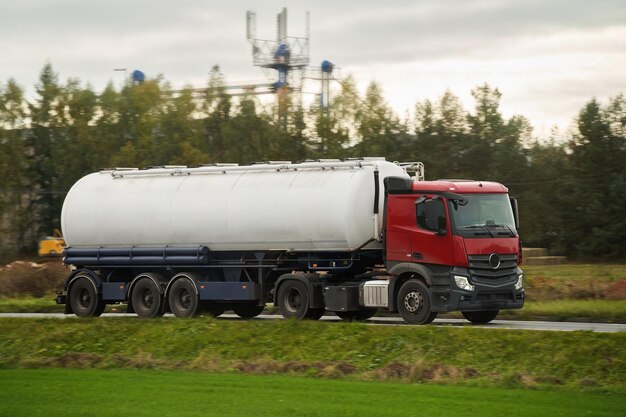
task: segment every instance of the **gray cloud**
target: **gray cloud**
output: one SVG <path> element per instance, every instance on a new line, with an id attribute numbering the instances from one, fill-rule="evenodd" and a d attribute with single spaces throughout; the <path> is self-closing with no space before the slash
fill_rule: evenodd
<path id="1" fill-rule="evenodd" d="M 467 55 L 502 44 L 514 43 L 518 37 L 527 36 L 539 37 L 566 30 L 594 29 L 614 25 L 623 25 L 626 20 L 626 2 L 598 2 L 589 7 L 587 2 L 562 1 L 548 2 L 534 1 L 488 2 L 454 2 L 453 7 L 444 6 L 448 3 L 437 3 L 437 7 L 420 7 L 420 3 L 412 7 L 398 7 L 379 14 L 363 12 L 346 21 L 337 17 L 320 30 L 323 43 L 336 49 L 348 44 L 352 47 L 343 51 L 346 61 L 355 64 L 379 61 L 383 59 L 397 62 L 410 61 L 418 57 L 431 58 L 435 57 Z"/>
<path id="2" fill-rule="evenodd" d="M 553 101 L 552 112 L 572 111 L 572 102 L 582 102 L 595 94 L 600 96 L 626 89 L 626 83 L 615 68 L 626 65 L 626 39 L 611 33 L 610 29 L 626 30 L 626 3 L 622 0 L 589 1 L 581 0 L 477 0 L 418 1 L 412 0 L 382 2 L 375 0 L 321 1 L 297 0 L 288 2 L 290 36 L 304 35 L 304 10 L 311 10 L 311 65 L 317 65 L 323 59 L 329 59 L 367 81 L 373 77 L 397 90 L 424 92 L 429 82 L 442 90 L 447 86 L 466 88 L 484 81 L 502 83 L 512 99 L 524 104 L 520 108 L 528 108 L 532 102 L 543 103 L 548 99 Z M 73 0 L 21 0 L 0 2 L 0 84 L 12 77 L 31 90 L 44 63 L 49 60 L 64 79 L 73 75 L 101 90 L 110 79 L 121 83 L 121 74 L 112 72 L 116 67 L 138 68 L 153 76 L 161 73 L 175 85 L 204 82 L 212 65 L 219 64 L 230 81 L 263 79 L 262 72 L 252 66 L 250 48 L 245 39 L 245 10 L 257 8 L 257 36 L 272 39 L 275 35 L 275 16 L 287 2 L 275 0 L 263 1 L 263 8 L 251 0 L 232 2 L 197 0 L 172 1 L 158 0 L 111 0 L 104 2 Z M 588 69 L 585 62 L 603 56 L 595 72 Z M 556 66 L 555 59 L 572 68 L 545 68 L 547 62 Z M 406 104 L 406 98 L 390 97 L 389 102 Z M 562 83 L 554 72 L 568 71 Z M 425 98 L 417 95 L 412 100 Z"/>

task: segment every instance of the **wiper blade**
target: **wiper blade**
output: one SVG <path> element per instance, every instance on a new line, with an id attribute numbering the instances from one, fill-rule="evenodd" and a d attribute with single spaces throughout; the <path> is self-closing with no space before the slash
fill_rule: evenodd
<path id="1" fill-rule="evenodd" d="M 493 225 L 493 227 L 502 227 L 507 229 L 509 233 L 513 236 L 517 236 L 517 234 L 506 224 L 495 224 L 497 225 Z"/>
<path id="2" fill-rule="evenodd" d="M 491 237 L 495 237 L 494 233 L 488 228 L 484 225 L 474 224 L 476 225 L 461 226 L 458 228 L 463 229 L 481 229 L 487 231 Z"/>

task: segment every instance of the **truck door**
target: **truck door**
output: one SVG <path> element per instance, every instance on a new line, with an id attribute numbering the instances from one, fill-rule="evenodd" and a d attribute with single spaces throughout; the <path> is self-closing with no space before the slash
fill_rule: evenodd
<path id="1" fill-rule="evenodd" d="M 414 195 L 390 194 L 387 199 L 385 227 L 386 260 L 392 261 L 411 262 L 411 237 L 415 223 L 415 214 Z"/>
<path id="2" fill-rule="evenodd" d="M 411 251 L 411 260 L 414 262 L 445 265 L 452 265 L 453 256 L 452 252 L 451 235 L 445 199 L 441 196 L 433 195 L 413 195 L 413 226 L 410 233 Z"/>

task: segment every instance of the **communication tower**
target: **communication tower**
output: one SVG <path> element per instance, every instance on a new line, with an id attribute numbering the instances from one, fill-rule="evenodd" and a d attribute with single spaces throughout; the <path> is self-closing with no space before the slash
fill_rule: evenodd
<path id="1" fill-rule="evenodd" d="M 287 35 L 287 9 L 283 8 L 281 12 L 277 14 L 277 35 L 276 40 L 262 39 L 256 37 L 256 11 L 246 11 L 246 37 L 252 48 L 253 64 L 267 70 L 277 71 L 277 80 L 272 85 L 277 97 L 278 118 L 279 125 L 286 130 L 287 124 L 287 117 L 290 105 L 295 93 L 301 92 L 304 73 L 309 62 L 310 14 L 306 11 L 306 32 L 304 37 L 293 37 Z"/>

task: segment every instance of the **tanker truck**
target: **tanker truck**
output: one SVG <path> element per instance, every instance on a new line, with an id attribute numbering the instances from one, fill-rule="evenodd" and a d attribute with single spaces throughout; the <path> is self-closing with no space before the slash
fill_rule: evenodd
<path id="1" fill-rule="evenodd" d="M 126 303 L 128 311 L 142 317 L 156 317 L 168 312 L 180 317 L 208 314 L 218 316 L 229 309 L 244 319 L 260 315 L 267 303 L 273 303 L 285 318 L 316 320 L 329 311 L 346 320 L 366 320 L 380 310 L 398 314 L 409 324 L 428 324 L 441 312 L 460 311 L 472 324 L 492 321 L 501 309 L 521 308 L 524 302 L 517 204 L 504 185 L 492 182 L 459 180 L 424 181 L 422 163 L 392 163 L 380 158 L 364 158 L 356 160 L 322 160 L 292 164 L 288 161 L 250 165 L 222 164 L 196 167 L 168 166 L 147 169 L 121 168 L 91 173 L 75 183 L 65 198 L 61 214 L 62 231 L 67 243 L 63 260 L 72 270 L 56 300 L 69 315 L 100 316 L 107 304 Z"/>

